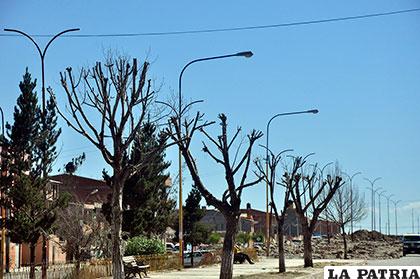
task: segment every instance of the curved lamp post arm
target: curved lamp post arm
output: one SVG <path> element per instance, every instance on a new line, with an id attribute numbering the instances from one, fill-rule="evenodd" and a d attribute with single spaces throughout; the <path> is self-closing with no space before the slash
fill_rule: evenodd
<path id="1" fill-rule="evenodd" d="M 211 60 L 227 58 L 232 57 L 242 57 L 249 58 L 253 56 L 253 53 L 250 51 L 243 51 L 245 52 L 240 52 L 233 54 L 223 55 L 219 56 L 207 57 L 193 60 L 188 63 L 183 67 L 179 76 L 179 80 L 178 84 L 179 86 L 178 91 L 179 95 L 178 106 L 179 110 L 178 113 L 179 113 L 178 117 L 181 118 L 181 113 L 182 107 L 181 109 L 182 101 L 182 78 L 185 71 L 190 65 L 199 62 Z"/>
<path id="2" fill-rule="evenodd" d="M 35 46 L 41 58 L 43 58 L 44 55 L 39 46 L 33 38 L 29 35 L 22 31 L 14 29 L 7 29 L 7 28 L 3 30 L 7 32 L 13 32 L 18 33 L 24 36 L 30 40 Z"/>
<path id="3" fill-rule="evenodd" d="M 381 179 L 382 179 L 382 177 L 378 177 L 373 180 L 373 181 L 367 178 L 363 178 L 370 183 L 373 188 L 375 182 Z"/>
<path id="4" fill-rule="evenodd" d="M 16 29 L 7 29 L 7 28 L 3 30 L 5 31 L 18 33 L 24 36 L 30 40 L 35 46 L 41 58 L 44 58 L 47 50 L 51 43 L 58 37 L 65 33 L 77 31 L 81 30 L 78 28 L 68 29 L 58 33 L 59 34 L 54 35 L 52 39 L 49 40 L 43 51 L 41 49 L 37 43 L 31 36 L 24 32 Z"/>
<path id="5" fill-rule="evenodd" d="M 293 112 L 279 113 L 270 118 L 266 126 L 266 148 L 267 146 L 266 155 L 266 160 L 268 160 L 268 156 L 269 140 L 269 128 L 272 121 L 276 118 L 282 116 L 294 115 L 299 114 L 305 114 L 309 113 L 316 114 L 320 111 L 317 109 L 313 109 L 311 110 L 299 111 Z"/>
<path id="6" fill-rule="evenodd" d="M 43 53 L 43 57 L 45 57 L 46 52 L 51 43 L 58 37 L 61 36 L 61 35 L 69 32 L 80 31 L 80 28 L 71 28 L 73 29 L 68 29 L 61 32 L 55 35 L 47 44 L 44 49 Z"/>
<path id="7" fill-rule="evenodd" d="M 351 182 L 353 180 L 355 176 L 360 175 L 363 173 L 361 172 L 357 172 L 355 173 L 351 176 L 348 174 L 344 172 L 343 172 L 349 179 Z"/>

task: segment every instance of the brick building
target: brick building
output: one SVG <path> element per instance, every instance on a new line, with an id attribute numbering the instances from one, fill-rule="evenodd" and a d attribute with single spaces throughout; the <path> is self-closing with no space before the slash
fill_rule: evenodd
<path id="1" fill-rule="evenodd" d="M 238 226 L 238 230 L 244 232 L 251 232 L 251 227 L 253 224 L 253 233 L 261 233 L 265 234 L 266 212 L 256 209 L 252 209 L 250 204 L 248 203 L 246 208 L 241 210 L 241 218 Z M 302 230 L 295 208 L 289 207 L 286 213 L 285 221 L 283 229 L 285 237 L 296 237 L 301 235 Z M 206 224 L 213 228 L 214 231 L 222 233 L 226 232 L 226 223 L 225 219 L 221 213 L 214 209 L 208 209 L 205 215 L 201 220 L 201 222 Z M 328 234 L 333 235 L 339 233 L 339 227 L 336 223 L 319 220 L 315 229 L 314 234 L 319 235 L 326 235 Z M 271 225 L 270 228 L 270 233 L 272 237 L 277 233 L 277 227 L 274 214 L 269 215 Z M 253 223 L 251 222 L 249 216 L 252 216 Z"/>
<path id="2" fill-rule="evenodd" d="M 110 194 L 111 190 L 103 180 L 99 180 L 73 175 L 61 174 L 52 176 L 49 179 L 49 190 L 47 198 L 52 200 L 62 193 L 66 192 L 71 194 L 72 197 L 71 202 L 82 203 L 86 209 L 93 209 L 100 208 L 107 199 L 108 194 Z M 26 244 L 16 244 L 11 242 L 6 238 L 4 250 L 4 265 L 8 264 L 10 270 L 24 266 L 29 265 L 30 261 L 29 246 Z M 66 259 L 66 255 L 61 249 L 59 244 L 60 240 L 55 235 L 49 235 L 47 243 L 47 261 L 51 264 L 64 263 L 69 259 Z M 42 239 L 40 238 L 37 244 L 35 254 L 35 261 L 37 265 L 41 264 Z M 0 217 L 5 219 L 6 212 L 3 208 L 0 211 Z M 0 144 L 0 155 L 2 151 L 2 147 Z M 8 256 L 8 261 L 6 261 L 6 256 Z M 0 164 L 1 162 L 1 155 L 0 157 Z"/>

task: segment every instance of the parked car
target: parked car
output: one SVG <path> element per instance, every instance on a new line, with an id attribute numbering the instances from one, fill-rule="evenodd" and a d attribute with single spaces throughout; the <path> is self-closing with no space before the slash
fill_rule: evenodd
<path id="1" fill-rule="evenodd" d="M 172 252 L 176 251 L 176 247 L 173 243 L 167 242 L 166 245 L 166 251 L 168 252 Z"/>
<path id="2" fill-rule="evenodd" d="M 420 234 L 405 234 L 407 235 L 403 235 L 403 256 L 406 256 L 404 255 L 412 253 L 416 254 L 420 254 Z"/>
<path id="3" fill-rule="evenodd" d="M 198 265 L 202 259 L 204 254 L 202 252 L 198 251 L 194 252 L 193 253 L 193 260 L 194 266 Z M 184 251 L 184 267 L 191 267 L 191 252 L 189 251 Z"/>

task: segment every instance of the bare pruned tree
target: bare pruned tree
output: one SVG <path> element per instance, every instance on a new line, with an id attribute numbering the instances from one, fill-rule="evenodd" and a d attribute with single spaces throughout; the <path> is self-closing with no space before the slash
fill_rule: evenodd
<path id="1" fill-rule="evenodd" d="M 286 171 L 283 176 L 282 185 L 290 189 L 290 194 L 301 223 L 304 245 L 304 267 L 313 267 L 312 248 L 312 235 L 316 227 L 319 217 L 333 197 L 335 192 L 345 183 L 339 175 L 328 175 L 324 178 L 318 174 L 318 169 L 316 165 L 306 173 L 304 166 L 309 155 L 303 158 L 301 157 L 294 157 L 291 171 Z"/>
<path id="2" fill-rule="evenodd" d="M 122 209 L 122 194 L 124 182 L 132 175 L 136 173 L 148 160 L 153 153 L 147 154 L 142 161 L 134 163 L 129 158 L 128 154 L 131 144 L 145 121 L 149 121 L 155 93 L 151 88 L 151 80 L 147 78 L 149 63 L 145 62 L 139 66 L 137 60 L 133 59 L 131 64 L 127 58 L 120 57 L 108 59 L 105 64 L 98 62 L 92 69 L 82 69 L 79 78 L 75 77 L 71 67 L 67 68 L 65 72 L 60 73 L 61 83 L 66 95 L 67 102 L 66 111 L 58 109 L 59 114 L 71 128 L 84 137 L 100 151 L 105 161 L 112 169 L 112 175 L 109 180 L 112 187 L 112 252 L 113 278 L 118 279 L 124 278 L 121 243 Z M 48 91 L 55 97 L 51 89 Z M 157 148 L 165 148 L 163 145 Z"/>
<path id="3" fill-rule="evenodd" d="M 231 139 L 228 137 L 227 118 L 223 113 L 219 115 L 221 128 L 221 132 L 219 136 L 213 137 L 206 132 L 204 128 L 214 122 L 202 122 L 204 116 L 198 112 L 192 120 L 185 119 L 180 127 L 181 122 L 178 117 L 172 117 L 169 122 L 168 133 L 171 137 L 178 145 L 194 182 L 200 192 L 205 199 L 208 205 L 213 206 L 221 212 L 226 220 L 226 233 L 224 238 L 220 276 L 221 279 L 231 279 L 233 270 L 233 251 L 240 213 L 240 206 L 243 189 L 259 183 L 261 177 L 249 182 L 247 178 L 250 166 L 252 152 L 255 142 L 264 135 L 259 131 L 253 130 L 248 136 L 248 142 L 244 154 L 237 156 L 232 152 L 232 147 L 239 134 L 241 129 L 239 127 Z M 217 153 L 213 152 L 203 141 L 203 151 L 209 155 L 216 163 L 223 166 L 226 183 L 226 189 L 220 199 L 214 196 L 200 176 L 198 167 L 190 148 L 191 143 L 194 135 L 199 130 L 215 148 Z M 234 157 L 238 158 L 237 164 Z"/>
<path id="4" fill-rule="evenodd" d="M 347 251 L 346 226 L 353 221 L 354 222 L 358 222 L 365 218 L 367 213 L 366 210 L 366 204 L 363 197 L 359 196 L 359 191 L 355 188 L 351 189 L 350 184 L 347 184 L 337 190 L 334 196 L 331 201 L 326 208 L 326 211 L 330 220 L 340 225 L 342 233 L 344 254 L 344 258 L 347 259 L 348 258 Z"/>
<path id="5" fill-rule="evenodd" d="M 284 197 L 282 202 L 278 203 L 276 201 L 276 188 L 279 186 L 276 182 L 276 172 L 278 164 L 281 162 L 281 155 L 286 152 L 291 150 L 287 150 L 283 151 L 278 154 L 274 154 L 271 150 L 268 150 L 269 154 L 268 161 L 268 170 L 264 170 L 264 168 L 261 160 L 256 160 L 255 165 L 256 163 L 257 170 L 256 175 L 262 178 L 267 183 L 269 187 L 270 199 L 270 205 L 274 213 L 276 219 L 277 225 L 277 239 L 278 243 L 279 263 L 279 273 L 286 272 L 285 260 L 284 247 L 284 237 L 283 228 L 287 210 L 293 203 L 291 200 L 290 193 L 291 188 L 287 187 L 284 187 Z"/>
<path id="6" fill-rule="evenodd" d="M 58 243 L 63 251 L 67 254 L 70 259 L 75 261 L 75 266 L 77 274 L 80 270 L 80 265 L 81 261 L 86 260 L 90 258 L 90 253 L 102 240 L 101 231 L 106 229 L 104 227 L 108 225 L 104 217 L 101 213 L 96 213 L 91 209 L 86 209 L 84 204 L 81 202 L 70 203 L 68 207 L 60 210 L 58 213 L 58 217 L 55 226 L 55 234 L 65 241 Z"/>

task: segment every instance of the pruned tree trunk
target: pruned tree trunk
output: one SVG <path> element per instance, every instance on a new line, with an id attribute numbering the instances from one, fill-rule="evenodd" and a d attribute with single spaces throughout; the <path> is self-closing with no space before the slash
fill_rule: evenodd
<path id="1" fill-rule="evenodd" d="M 347 241 L 346 236 L 345 229 L 344 225 L 341 226 L 342 230 L 343 243 L 344 249 L 344 259 L 348 259 L 347 250 Z"/>
<path id="2" fill-rule="evenodd" d="M 119 174 L 114 172 L 113 179 L 112 210 L 112 223 L 111 227 L 112 241 L 112 274 L 114 279 L 124 279 L 124 274 L 122 256 L 122 207 L 122 193 L 123 183 L 121 179 Z"/>
<path id="3" fill-rule="evenodd" d="M 285 223 L 281 220 L 277 220 L 278 227 L 277 230 L 278 245 L 279 263 L 279 273 L 283 273 L 286 272 L 285 260 L 284 247 L 284 242 L 283 227 L 283 223 Z"/>
<path id="4" fill-rule="evenodd" d="M 42 235 L 42 275 L 42 279 L 46 279 L 47 277 L 47 240 L 45 235 Z"/>
<path id="5" fill-rule="evenodd" d="M 81 255 L 80 250 L 80 246 L 78 246 L 75 253 L 75 262 L 76 260 L 75 266 L 76 274 L 79 275 L 80 269 L 80 264 L 81 260 L 80 262 Z"/>
<path id="6" fill-rule="evenodd" d="M 226 220 L 226 233 L 224 238 L 224 242 L 222 254 L 222 258 L 220 275 L 219 279 L 232 279 L 233 275 L 233 271 L 234 251 L 233 253 L 235 242 L 235 238 L 237 231 L 238 223 L 238 219 L 234 217 L 230 216 L 225 216 Z"/>
<path id="7" fill-rule="evenodd" d="M 330 243 L 330 232 L 329 227 L 329 223 L 327 220 L 327 239 L 329 245 Z"/>
<path id="8" fill-rule="evenodd" d="M 313 267 L 312 250 L 312 242 L 311 244 L 312 238 L 311 231 L 305 226 L 304 225 L 302 226 L 303 232 L 304 252 L 304 267 Z"/>
<path id="9" fill-rule="evenodd" d="M 35 279 L 35 253 L 36 243 L 30 243 L 30 274 L 29 278 L 31 279 Z"/>
<path id="10" fill-rule="evenodd" d="M 194 245 L 191 245 L 191 267 L 194 267 L 194 258 L 193 260 L 194 252 Z"/>

